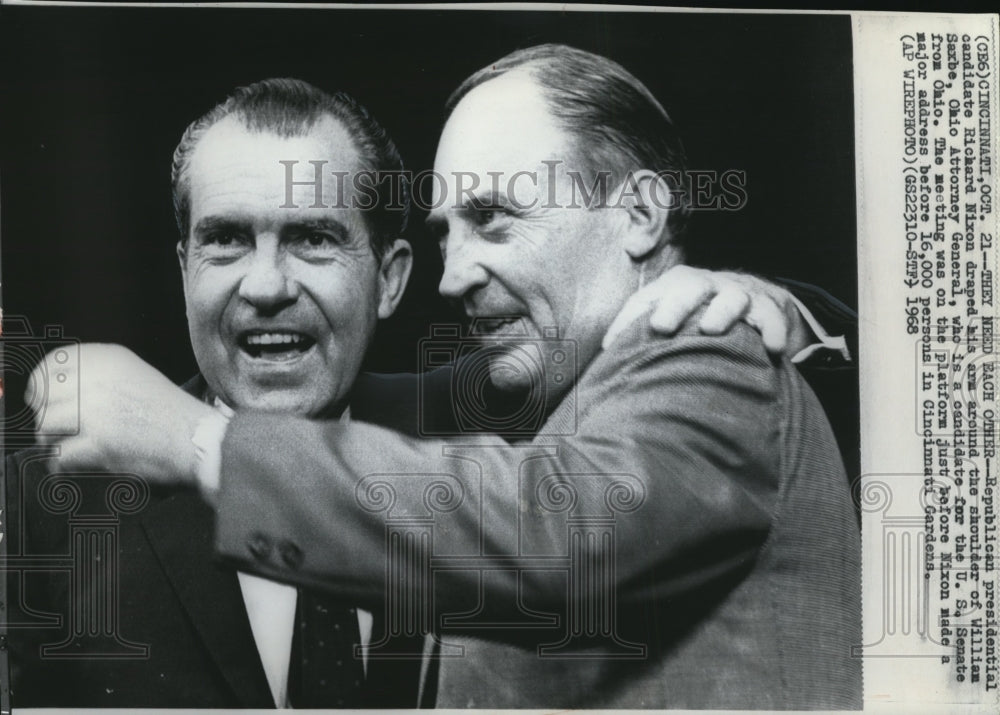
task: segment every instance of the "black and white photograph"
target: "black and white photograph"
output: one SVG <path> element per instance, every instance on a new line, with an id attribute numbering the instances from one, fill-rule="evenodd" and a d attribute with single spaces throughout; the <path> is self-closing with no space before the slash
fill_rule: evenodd
<path id="1" fill-rule="evenodd" d="M 919 671 L 941 706 L 997 703 L 992 320 L 996 74 L 995 19 L 872 18 L 846 13 L 663 11 L 636 8 L 486 7 L 51 6 L 28 2 L 0 8 L 0 240 L 4 478 L 0 516 L 0 710 L 105 708 L 870 710 L 928 698 L 905 681 Z"/>

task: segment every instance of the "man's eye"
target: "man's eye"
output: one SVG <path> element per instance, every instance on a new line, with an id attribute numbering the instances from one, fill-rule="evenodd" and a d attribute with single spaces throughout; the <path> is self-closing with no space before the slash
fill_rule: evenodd
<path id="1" fill-rule="evenodd" d="M 290 250 L 304 258 L 324 258 L 331 257 L 339 252 L 346 239 L 332 233 L 323 231 L 301 231 L 293 234 L 287 238 Z"/>
<path id="2" fill-rule="evenodd" d="M 306 242 L 311 246 L 316 247 L 322 246 L 327 243 L 332 243 L 333 241 L 332 237 L 326 234 L 318 233 L 309 233 L 305 238 Z"/>
<path id="3" fill-rule="evenodd" d="M 481 235 L 492 240 L 505 238 L 508 230 L 512 224 L 514 216 L 507 208 L 496 206 L 483 206 L 473 209 L 471 219 L 473 224 Z"/>
<path id="4" fill-rule="evenodd" d="M 480 226 L 489 226 L 508 216 L 501 207 L 482 207 L 474 210 L 473 216 L 476 224 Z"/>
<path id="5" fill-rule="evenodd" d="M 301 234 L 296 237 L 296 242 L 308 248 L 328 248 L 337 245 L 337 241 L 335 237 L 329 234 L 321 232 L 307 232 Z"/>
<path id="6" fill-rule="evenodd" d="M 236 231 L 223 230 L 208 232 L 202 240 L 203 245 L 223 248 L 229 248 L 243 243 L 243 235 Z"/>

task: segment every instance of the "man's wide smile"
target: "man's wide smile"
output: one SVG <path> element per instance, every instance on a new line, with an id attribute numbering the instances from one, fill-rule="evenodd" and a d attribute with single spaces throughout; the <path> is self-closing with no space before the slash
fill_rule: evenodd
<path id="1" fill-rule="evenodd" d="M 277 362 L 290 362 L 302 357 L 316 346 L 316 339 L 309 335 L 295 330 L 248 330 L 240 333 L 237 338 L 237 342 L 241 351 L 248 357 L 256 361 Z"/>
<path id="2" fill-rule="evenodd" d="M 477 337 L 494 339 L 513 338 L 519 337 L 523 338 L 529 336 L 523 316 L 501 316 L 499 317 L 477 317 L 473 318 L 472 334 Z"/>

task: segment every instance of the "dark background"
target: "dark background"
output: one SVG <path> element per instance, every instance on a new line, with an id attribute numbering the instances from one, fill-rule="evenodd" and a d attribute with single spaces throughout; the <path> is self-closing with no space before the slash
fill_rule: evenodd
<path id="1" fill-rule="evenodd" d="M 851 26 L 847 16 L 451 11 L 65 8 L 5 7 L 0 16 L 0 250 L 5 333 L 10 336 L 14 316 L 26 316 L 36 334 L 46 325 L 62 325 L 66 337 L 125 344 L 179 382 L 196 372 L 184 316 L 169 179 L 171 154 L 184 128 L 238 86 L 271 76 L 296 76 L 329 90 L 346 90 L 366 105 L 394 137 L 410 170 L 431 168 L 446 96 L 471 72 L 515 49 L 543 42 L 566 42 L 616 59 L 648 85 L 681 128 L 692 169 L 746 170 L 749 202 L 740 212 L 698 212 L 690 229 L 695 262 L 794 278 L 819 285 L 856 307 L 855 195 Z M 459 319 L 436 294 L 441 259 L 422 233 L 423 216 L 416 211 L 408 234 L 417 254 L 415 274 L 398 315 L 381 325 L 368 367 L 380 371 L 417 370 L 416 345 L 431 320 Z M 6 365 L 7 420 L 19 412 L 25 370 Z"/>

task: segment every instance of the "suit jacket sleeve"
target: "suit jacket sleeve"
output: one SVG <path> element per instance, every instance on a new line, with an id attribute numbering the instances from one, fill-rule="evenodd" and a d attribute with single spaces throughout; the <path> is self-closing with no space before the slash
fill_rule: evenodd
<path id="1" fill-rule="evenodd" d="M 457 557 L 504 556 L 523 566 L 533 558 L 567 553 L 567 516 L 607 515 L 615 509 L 617 544 L 616 578 L 621 602 L 669 597 L 747 568 L 767 535 L 778 491 L 781 429 L 781 376 L 792 369 L 787 362 L 772 365 L 755 333 L 743 326 L 722 337 L 683 334 L 671 340 L 655 339 L 647 324 L 640 324 L 595 359 L 577 383 L 575 405 L 563 402 L 530 445 L 509 445 L 498 438 L 480 437 L 447 441 L 415 440 L 373 425 L 320 423 L 283 415 L 242 412 L 232 420 L 223 444 L 221 485 L 217 513 L 217 546 L 222 556 L 264 576 L 334 591 L 348 598 L 380 603 L 384 586 L 387 518 L 435 516 L 434 552 Z M 520 594 L 536 603 L 566 601 L 565 587 L 530 569 L 521 573 Z M 453 594 L 480 587 L 478 572 L 453 571 L 452 587 L 435 594 L 445 608 Z M 514 569 L 490 580 L 490 587 L 506 592 L 503 601 L 518 593 L 518 575 Z M 569 435 L 547 439 L 546 433 L 558 419 L 571 426 Z"/>

